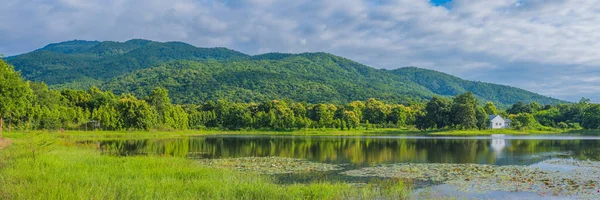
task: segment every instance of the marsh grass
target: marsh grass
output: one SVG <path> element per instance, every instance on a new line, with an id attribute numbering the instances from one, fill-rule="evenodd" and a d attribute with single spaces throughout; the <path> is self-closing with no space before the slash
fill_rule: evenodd
<path id="1" fill-rule="evenodd" d="M 91 146 L 73 143 L 63 139 L 51 138 L 38 138 L 32 139 L 27 136 L 12 134 L 14 144 L 0 151 L 0 199 L 349 199 L 371 199 L 375 198 L 392 199 L 405 199 L 408 195 L 408 189 L 400 182 L 388 183 L 394 186 L 377 187 L 383 183 L 376 183 L 359 186 L 342 183 L 319 182 L 307 184 L 278 185 L 269 177 L 254 173 L 239 172 L 227 169 L 210 168 L 184 158 L 147 156 L 117 157 L 102 155 Z M 47 140 L 56 140 L 45 147 L 49 151 L 38 151 L 34 160 L 31 152 L 32 140 L 37 144 L 48 144 Z"/>

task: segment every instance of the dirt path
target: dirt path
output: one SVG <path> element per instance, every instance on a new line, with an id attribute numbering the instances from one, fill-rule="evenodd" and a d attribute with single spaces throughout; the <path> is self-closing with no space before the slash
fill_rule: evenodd
<path id="1" fill-rule="evenodd" d="M 7 147 L 11 144 L 11 140 L 5 139 L 0 139 L 0 150 L 4 149 L 3 148 Z"/>

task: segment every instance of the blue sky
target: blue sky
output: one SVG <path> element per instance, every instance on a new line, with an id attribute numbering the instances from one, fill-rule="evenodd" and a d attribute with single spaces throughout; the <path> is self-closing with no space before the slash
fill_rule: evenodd
<path id="1" fill-rule="evenodd" d="M 449 1 L 407 0 L 176 0 L 167 1 L 159 0 L 4 0 L 0 12 L 0 54 L 13 55 L 31 51 L 50 43 L 76 39 L 124 41 L 134 38 L 141 38 L 162 41 L 182 41 L 201 47 L 225 47 L 251 54 L 270 52 L 328 52 L 349 58 L 376 68 L 392 69 L 407 66 L 414 66 L 437 70 L 471 80 L 490 82 L 518 87 L 561 99 L 576 101 L 584 96 L 600 103 L 600 37 L 600 4 L 591 0 L 569 1 L 565 0 L 455 0 Z"/>
<path id="2" fill-rule="evenodd" d="M 430 0 L 431 3 L 435 5 L 443 5 L 447 3 L 451 2 L 451 0 Z"/>

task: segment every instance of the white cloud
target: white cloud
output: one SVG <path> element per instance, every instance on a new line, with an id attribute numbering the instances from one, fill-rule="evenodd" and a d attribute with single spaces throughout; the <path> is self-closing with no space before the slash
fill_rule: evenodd
<path id="1" fill-rule="evenodd" d="M 343 56 L 379 68 L 394 68 L 412 65 L 438 70 L 470 79 L 500 83 L 528 89 L 544 94 L 575 101 L 581 96 L 587 96 L 596 101 L 600 101 L 600 96 L 594 88 L 599 83 L 600 65 L 600 5 L 591 0 L 554 0 L 550 1 L 532 0 L 454 0 L 445 7 L 434 6 L 425 0 L 278 0 L 174 0 L 170 1 L 152 0 L 90 0 L 86 1 L 70 0 L 53 1 L 43 0 L 6 0 L 0 8 L 0 51 L 8 55 L 26 52 L 53 42 L 76 39 L 124 41 L 133 38 L 143 38 L 161 41 L 184 41 L 200 47 L 224 46 L 251 54 L 263 53 L 272 51 L 287 52 L 323 51 Z"/>

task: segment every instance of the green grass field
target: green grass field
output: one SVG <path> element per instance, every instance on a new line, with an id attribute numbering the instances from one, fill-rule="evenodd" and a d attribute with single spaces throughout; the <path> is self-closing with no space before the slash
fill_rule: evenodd
<path id="1" fill-rule="evenodd" d="M 233 171 L 202 166 L 190 159 L 171 157 L 142 156 L 130 157 L 116 157 L 100 154 L 94 147 L 76 143 L 73 141 L 91 139 L 183 137 L 190 135 L 225 134 L 309 135 L 471 135 L 514 134 L 599 134 L 595 130 L 581 131 L 528 131 L 506 130 L 469 130 L 465 131 L 453 130 L 429 131 L 424 132 L 404 129 L 380 129 L 343 131 L 334 129 L 314 130 L 277 131 L 221 131 L 217 130 L 159 131 L 88 131 L 44 132 L 40 131 L 26 132 L 4 132 L 5 139 L 0 141 L 0 199 L 177 199 L 333 199 L 356 198 L 362 199 L 407 197 L 409 193 L 407 187 L 401 182 L 396 181 L 366 185 L 360 187 L 346 183 L 316 182 L 318 183 L 283 185 L 277 184 L 267 176 L 248 172 Z"/>
<path id="2" fill-rule="evenodd" d="M 410 192 L 402 182 L 395 181 L 359 186 L 343 183 L 318 182 L 309 184 L 299 184 L 283 185 L 277 184 L 267 176 L 252 173 L 213 168 L 202 166 L 192 160 L 183 158 L 152 156 L 118 157 L 103 155 L 96 151 L 94 146 L 88 146 L 74 143 L 64 137 L 70 133 L 31 133 L 27 134 L 10 132 L 5 134 L 13 143 L 0 150 L 0 199 L 348 199 L 371 199 L 375 198 L 394 199 L 405 199 Z M 80 135 L 100 137 L 114 134 L 122 136 L 127 135 L 131 137 L 149 137 L 160 133 L 142 132 L 118 133 L 99 132 L 95 133 L 74 132 L 73 135 Z M 184 135 L 189 133 L 183 132 L 169 132 L 164 135 Z"/>

